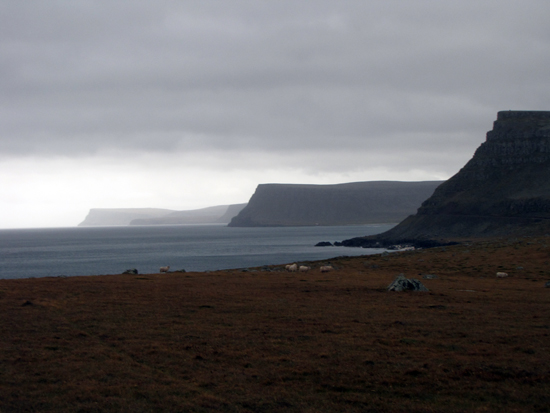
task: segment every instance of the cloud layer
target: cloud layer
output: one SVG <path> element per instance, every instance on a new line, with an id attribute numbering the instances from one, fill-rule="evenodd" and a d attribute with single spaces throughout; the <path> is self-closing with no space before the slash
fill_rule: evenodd
<path id="1" fill-rule="evenodd" d="M 32 161 L 25 173 L 50 165 L 70 164 L 69 160 L 79 160 L 71 178 L 106 175 L 105 163 L 123 165 L 143 183 L 147 176 L 159 177 L 158 161 L 174 162 L 170 176 L 195 174 L 212 177 L 222 171 L 235 188 L 243 188 L 238 202 L 245 202 L 252 193 L 243 176 L 282 181 L 295 178 L 321 183 L 360 178 L 356 180 L 386 179 L 440 179 L 452 175 L 469 159 L 490 128 L 498 110 L 517 109 L 550 110 L 550 27 L 547 23 L 550 5 L 546 0 L 441 2 L 436 0 L 370 2 L 347 0 L 234 2 L 204 1 L 72 1 L 24 2 L 10 0 L 0 3 L 0 173 L 16 193 L 7 163 Z M 162 196 L 151 186 L 152 197 L 129 206 L 173 207 L 168 205 L 142 205 Z M 193 206 L 209 203 L 212 197 L 195 195 Z M 215 188 L 216 179 L 203 180 L 203 187 Z M 47 193 L 59 195 L 64 188 L 53 185 Z M 22 174 L 27 186 L 32 189 L 33 176 Z M 89 193 L 82 203 L 102 200 Z M 153 165 L 136 165 L 136 160 L 149 159 Z M 192 206 L 182 195 L 180 209 Z M 59 172 L 50 179 L 61 182 Z"/>

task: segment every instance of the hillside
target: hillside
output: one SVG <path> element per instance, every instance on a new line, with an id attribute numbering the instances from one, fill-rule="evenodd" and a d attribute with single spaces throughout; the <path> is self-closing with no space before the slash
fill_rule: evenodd
<path id="1" fill-rule="evenodd" d="M 498 113 L 493 129 L 487 133 L 486 140 L 476 151 L 472 159 L 455 175 L 436 189 L 433 195 L 423 203 L 416 214 L 406 219 L 391 230 L 378 236 L 348 240 L 344 244 L 370 245 L 374 242 L 391 243 L 403 240 L 470 238 L 516 235 L 542 235 L 550 233 L 550 111 L 504 111 Z"/>
<path id="2" fill-rule="evenodd" d="M 234 227 L 279 226 L 343 225 L 398 222 L 416 211 L 423 201 L 428 198 L 443 181 L 407 182 L 385 181 L 375 181 L 328 185 L 282 184 L 260 184 L 245 208 L 228 225 Z"/>

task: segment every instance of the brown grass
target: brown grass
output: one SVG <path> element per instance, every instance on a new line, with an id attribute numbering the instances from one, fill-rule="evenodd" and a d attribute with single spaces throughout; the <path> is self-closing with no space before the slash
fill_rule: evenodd
<path id="1" fill-rule="evenodd" d="M 550 238 L 515 240 L 496 240 L 411 252 L 330 260 L 336 271 L 322 274 L 315 268 L 307 274 L 285 273 L 281 267 L 245 272 L 237 270 L 212 272 L 0 280 L 0 412 L 99 411 L 147 412 L 151 411 L 304 412 L 332 411 L 359 412 L 550 412 L 550 289 L 543 286 L 550 278 Z M 430 293 L 391 293 L 384 290 L 399 272 L 420 280 L 430 289 Z M 496 271 L 508 272 L 509 278 L 496 279 Z M 438 279 L 422 279 L 422 274 L 436 274 Z"/>

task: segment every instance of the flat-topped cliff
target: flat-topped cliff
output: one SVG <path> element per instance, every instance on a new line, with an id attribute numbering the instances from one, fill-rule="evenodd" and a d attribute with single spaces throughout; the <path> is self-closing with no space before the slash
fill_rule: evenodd
<path id="1" fill-rule="evenodd" d="M 404 239 L 441 239 L 502 236 L 511 235 L 543 235 L 550 232 L 550 111 L 503 111 L 498 113 L 493 129 L 486 134 L 486 139 L 476 151 L 472 159 L 455 175 L 436 189 L 433 195 L 423 203 L 415 215 L 407 218 L 392 230 L 374 237 L 367 237 L 368 242 L 374 239 L 389 241 L 400 241 Z"/>
<path id="2" fill-rule="evenodd" d="M 226 205 L 209 207 L 195 210 L 175 211 L 160 217 L 135 219 L 130 222 L 130 225 L 170 225 L 193 224 L 226 224 L 244 208 L 247 204 L 236 204 L 232 205 Z"/>
<path id="3" fill-rule="evenodd" d="M 77 226 L 122 226 L 129 225 L 132 220 L 142 218 L 153 218 L 162 216 L 175 212 L 175 210 L 154 208 L 92 208 L 83 221 Z"/>
<path id="4" fill-rule="evenodd" d="M 142 225 L 170 225 L 193 224 L 227 224 L 247 204 L 236 204 L 232 205 L 223 205 L 191 210 L 176 211 L 167 209 L 145 208 L 99 208 L 91 209 L 85 219 L 79 226 L 109 226 Z"/>
<path id="5" fill-rule="evenodd" d="M 245 208 L 231 220 L 229 226 L 238 227 L 269 226 L 302 226 L 325 225 L 343 225 L 398 222 L 414 212 L 424 200 L 428 198 L 442 181 L 408 182 L 384 181 L 372 181 L 330 185 L 280 184 L 260 184 Z"/>

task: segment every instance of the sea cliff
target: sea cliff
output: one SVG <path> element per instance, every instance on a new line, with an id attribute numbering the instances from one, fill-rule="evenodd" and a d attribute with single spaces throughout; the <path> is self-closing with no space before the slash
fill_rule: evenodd
<path id="1" fill-rule="evenodd" d="M 142 218 L 153 218 L 163 216 L 176 211 L 167 209 L 149 208 L 92 208 L 84 220 L 77 226 L 122 226 L 129 225 L 132 220 Z"/>
<path id="2" fill-rule="evenodd" d="M 386 181 L 372 181 L 330 185 L 280 184 L 260 184 L 245 208 L 230 221 L 230 227 L 279 226 L 346 225 L 380 223 L 395 223 L 414 213 L 423 201 L 428 198 L 443 181 L 406 182 Z"/>
<path id="3" fill-rule="evenodd" d="M 95 208 L 90 210 L 84 221 L 77 226 L 115 226 L 138 225 L 171 225 L 194 224 L 227 224 L 247 204 L 235 204 L 233 205 L 223 205 L 191 210 L 175 211 L 177 210 L 149 208 Z"/>
<path id="4" fill-rule="evenodd" d="M 373 241 L 384 244 L 415 240 L 496 237 L 514 235 L 544 235 L 550 233 L 550 111 L 503 111 L 498 113 L 493 129 L 486 134 L 486 139 L 476 151 L 472 159 L 455 175 L 436 189 L 433 195 L 423 203 L 414 216 L 409 217 L 388 232 L 375 236 L 344 241 L 344 245 L 372 245 Z"/>

